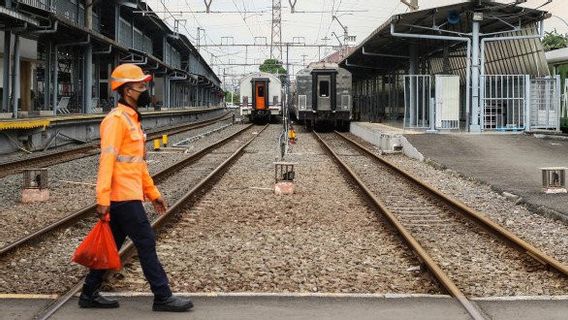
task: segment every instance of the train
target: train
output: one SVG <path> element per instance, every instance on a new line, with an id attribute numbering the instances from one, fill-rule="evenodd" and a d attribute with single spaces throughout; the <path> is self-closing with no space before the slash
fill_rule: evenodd
<path id="1" fill-rule="evenodd" d="M 352 76 L 349 71 L 340 67 L 335 63 L 321 62 L 311 64 L 297 73 L 295 84 L 292 88 L 292 98 L 291 115 L 298 121 L 305 124 L 309 129 L 319 124 L 326 125 L 331 124 L 333 127 L 344 131 L 349 130 L 349 126 L 352 118 L 352 109 L 353 105 L 352 96 Z"/>
<path id="2" fill-rule="evenodd" d="M 240 98 L 241 106 L 240 108 L 241 116 L 248 116 L 251 122 L 271 122 L 274 118 L 282 115 L 282 105 L 283 89 L 281 80 L 276 75 L 263 72 L 256 72 L 248 75 L 240 80 Z"/>

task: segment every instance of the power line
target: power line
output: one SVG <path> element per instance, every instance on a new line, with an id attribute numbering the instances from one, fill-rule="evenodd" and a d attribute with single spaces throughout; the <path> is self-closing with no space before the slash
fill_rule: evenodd
<path id="1" fill-rule="evenodd" d="M 241 12 L 240 15 L 250 33 L 253 38 L 255 37 L 253 32 L 245 18 Z M 237 10 L 241 11 L 241 9 L 240 9 L 235 1 L 236 0 L 231 0 Z M 266 52 L 263 53 L 266 55 Z"/>

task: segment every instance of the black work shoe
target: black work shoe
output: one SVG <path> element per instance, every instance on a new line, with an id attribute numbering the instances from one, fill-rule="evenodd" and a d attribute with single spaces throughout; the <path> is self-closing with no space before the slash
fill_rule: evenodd
<path id="1" fill-rule="evenodd" d="M 184 312 L 189 310 L 193 307 L 193 303 L 188 299 L 172 296 L 164 300 L 154 300 L 152 311 L 179 312 Z"/>
<path id="2" fill-rule="evenodd" d="M 85 294 L 81 294 L 79 298 L 79 306 L 82 308 L 118 308 L 120 303 L 116 300 L 113 300 L 105 297 L 99 294 L 99 292 L 95 292 L 93 295 L 89 296 Z"/>

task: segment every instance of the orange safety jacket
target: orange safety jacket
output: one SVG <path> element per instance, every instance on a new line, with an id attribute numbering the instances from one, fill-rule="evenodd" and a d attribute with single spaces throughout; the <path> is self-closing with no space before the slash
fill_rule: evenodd
<path id="1" fill-rule="evenodd" d="M 143 200 L 146 198 L 153 201 L 161 196 L 149 174 L 145 158 L 145 137 L 139 121 L 137 111 L 119 102 L 117 107 L 110 112 L 103 120 L 100 127 L 101 152 L 96 186 L 97 204 L 109 206 L 111 201 Z"/>

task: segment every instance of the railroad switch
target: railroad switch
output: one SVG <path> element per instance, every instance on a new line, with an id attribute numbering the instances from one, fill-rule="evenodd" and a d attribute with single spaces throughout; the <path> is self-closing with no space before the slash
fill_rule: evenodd
<path id="1" fill-rule="evenodd" d="M 567 193 L 566 182 L 566 168 L 562 167 L 550 167 L 548 168 L 541 168 L 542 172 L 543 191 L 546 193 Z"/>
<path id="2" fill-rule="evenodd" d="M 294 184 L 295 172 L 294 168 L 297 163 L 283 162 L 275 162 L 275 187 L 274 189 L 276 194 L 294 194 Z"/>
<path id="3" fill-rule="evenodd" d="M 43 202 L 49 200 L 48 177 L 48 168 L 36 168 L 32 169 L 23 169 L 23 185 L 21 201 L 24 203 L 37 202 Z"/>

